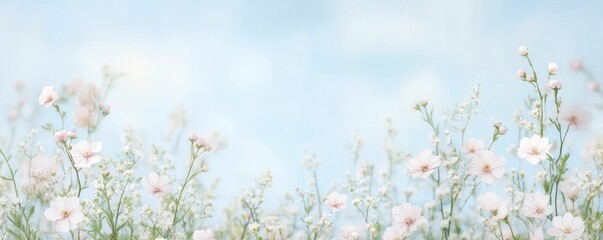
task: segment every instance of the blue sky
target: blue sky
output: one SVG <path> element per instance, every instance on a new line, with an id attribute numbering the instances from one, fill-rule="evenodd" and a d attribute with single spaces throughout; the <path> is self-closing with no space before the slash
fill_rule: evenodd
<path id="1" fill-rule="evenodd" d="M 226 199 L 239 192 L 240 186 L 267 169 L 273 169 L 275 184 L 274 197 L 305 184 L 308 175 L 299 172 L 305 149 L 315 153 L 323 163 L 320 172 L 326 188 L 333 179 L 341 179 L 351 155 L 345 147 L 355 130 L 364 138 L 367 146 L 364 158 L 380 163 L 385 161 L 381 148 L 385 130 L 385 117 L 392 117 L 400 133 L 398 145 L 414 153 L 428 146 L 427 129 L 411 106 L 416 99 L 431 99 L 436 108 L 448 107 L 464 98 L 474 84 L 482 84 L 482 108 L 469 135 L 488 139 L 492 122 L 499 119 L 511 126 L 511 116 L 530 89 L 515 77 L 516 69 L 527 66 L 516 52 L 517 45 L 527 45 L 538 69 L 544 72 L 549 61 L 560 64 L 558 79 L 563 79 L 567 102 L 593 105 L 598 97 L 585 93 L 585 79 L 569 70 L 568 63 L 575 58 L 583 59 L 598 77 L 603 75 L 597 69 L 602 63 L 601 2 L 503 1 L 341 1 L 169 1 L 27 2 L 0 2 L 0 65 L 0 94 L 3 100 L 0 108 L 6 109 L 14 96 L 10 87 L 15 80 L 26 82 L 34 108 L 39 90 L 45 85 L 62 85 L 76 78 L 99 83 L 103 64 L 128 74 L 118 82 L 109 98 L 113 113 L 103 124 L 98 138 L 106 142 L 116 140 L 125 127 L 131 125 L 142 135 L 147 146 L 164 138 L 169 114 L 178 105 L 186 107 L 190 122 L 187 129 L 205 133 L 218 131 L 226 136 L 229 147 L 212 158 L 211 171 L 207 179 L 222 177 L 221 194 Z M 118 145 L 107 143 L 107 151 L 118 150 Z M 507 145 L 500 145 L 498 151 L 503 153 Z M 0 127 L 0 133 L 6 133 L 8 128 Z M 601 127 L 596 116 L 594 127 Z M 32 123 L 34 127 L 45 121 Z"/>

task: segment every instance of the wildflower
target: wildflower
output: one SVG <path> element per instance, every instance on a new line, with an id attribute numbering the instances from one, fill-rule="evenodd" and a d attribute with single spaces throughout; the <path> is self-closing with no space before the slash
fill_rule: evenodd
<path id="1" fill-rule="evenodd" d="M 525 81 L 527 76 L 527 74 L 525 70 L 524 69 L 520 69 L 517 71 L 517 75 L 521 80 Z"/>
<path id="2" fill-rule="evenodd" d="M 91 142 L 87 140 L 84 140 L 79 142 L 73 146 L 70 152 L 73 158 L 74 163 L 76 168 L 87 168 L 96 163 L 100 162 L 101 158 L 98 154 L 102 149 L 102 143 L 98 141 Z"/>
<path id="3" fill-rule="evenodd" d="M 61 131 L 54 132 L 56 133 L 54 135 L 55 141 L 59 142 L 63 142 L 66 141 L 68 136 L 67 135 L 67 131 L 65 130 Z"/>
<path id="4" fill-rule="evenodd" d="M 403 229 L 399 226 L 389 226 L 391 227 L 387 227 L 385 231 L 384 230 L 383 240 L 402 240 L 406 238 L 409 234 L 408 234 L 402 230 Z"/>
<path id="5" fill-rule="evenodd" d="M 590 84 L 589 82 L 588 89 L 591 91 L 595 92 L 599 90 L 599 84 L 595 82 L 591 82 Z"/>
<path id="6" fill-rule="evenodd" d="M 571 69 L 575 71 L 579 71 L 583 69 L 583 62 L 580 60 L 576 60 L 578 59 L 571 61 L 570 64 Z"/>
<path id="7" fill-rule="evenodd" d="M 481 154 L 474 157 L 469 170 L 469 173 L 480 177 L 480 181 L 488 184 L 492 184 L 498 179 L 502 177 L 505 171 L 504 165 L 505 161 L 505 158 L 501 156 L 497 156 L 491 151 L 487 150 Z"/>
<path id="8" fill-rule="evenodd" d="M 67 232 L 76 229 L 78 224 L 83 220 L 84 216 L 80 202 L 79 198 L 75 196 L 68 197 L 59 197 L 50 202 L 50 208 L 45 210 L 44 214 L 48 220 L 52 221 L 55 231 L 60 232 Z"/>
<path id="9" fill-rule="evenodd" d="M 412 176 L 416 178 L 418 177 L 422 178 L 426 178 L 432 173 L 440 166 L 441 162 L 440 158 L 438 156 L 434 156 L 430 150 L 425 150 L 416 157 L 408 161 L 407 167 Z"/>
<path id="10" fill-rule="evenodd" d="M 464 143 L 463 150 L 469 157 L 475 157 L 473 156 L 479 155 L 485 150 L 487 150 L 484 147 L 484 143 L 482 140 L 478 140 L 474 138 L 471 138 Z"/>
<path id="11" fill-rule="evenodd" d="M 558 80 L 550 80 L 548 83 L 548 87 L 552 90 L 559 90 L 561 89 L 563 84 L 562 85 L 562 81 Z"/>
<path id="12" fill-rule="evenodd" d="M 192 142 L 194 142 L 198 140 L 199 138 L 199 136 L 194 132 L 190 132 L 188 136 L 188 139 Z"/>
<path id="13" fill-rule="evenodd" d="M 517 52 L 518 50 L 518 54 L 521 56 L 525 56 L 524 57 L 528 55 L 528 51 L 526 47 L 524 46 L 519 46 Z"/>
<path id="14" fill-rule="evenodd" d="M 567 197 L 571 200 L 573 201 L 578 198 L 578 197 L 580 193 L 580 187 L 577 182 L 576 179 L 572 178 L 568 178 L 563 180 L 559 183 L 559 190 Z"/>
<path id="15" fill-rule="evenodd" d="M 327 198 L 326 203 L 332 210 L 333 212 L 337 212 L 343 210 L 347 208 L 347 202 L 348 198 L 347 195 L 343 194 L 339 194 L 336 192 L 332 192 Z"/>
<path id="16" fill-rule="evenodd" d="M 523 214 L 528 217 L 539 218 L 543 218 L 547 216 L 552 213 L 552 208 L 549 204 L 549 196 L 544 194 L 541 192 L 534 192 L 536 193 L 526 195 L 523 205 L 522 210 Z"/>
<path id="17" fill-rule="evenodd" d="M 143 184 L 147 191 L 149 191 L 155 197 L 160 197 L 171 192 L 171 186 L 169 183 L 169 179 L 167 175 L 164 175 L 160 176 L 156 173 L 154 172 L 150 172 L 147 178 L 143 180 Z"/>
<path id="18" fill-rule="evenodd" d="M 542 160 L 546 159 L 548 155 L 552 145 L 548 143 L 548 138 L 535 135 L 530 138 L 525 137 L 521 139 L 520 143 L 520 147 L 517 149 L 517 153 L 520 158 L 524 159 L 533 165 L 537 164 Z"/>
<path id="19" fill-rule="evenodd" d="M 215 240 L 212 230 L 208 228 L 209 229 L 201 230 L 195 230 L 193 234 L 193 240 Z"/>
<path id="20" fill-rule="evenodd" d="M 551 75 L 556 75 L 558 70 L 558 65 L 556 63 L 552 62 L 548 64 L 548 73 Z"/>
<path id="21" fill-rule="evenodd" d="M 575 126 L 577 129 L 581 129 L 587 127 L 590 123 L 592 119 L 592 116 L 590 112 L 579 106 L 562 106 L 559 113 L 559 120 L 571 126 Z"/>
<path id="22" fill-rule="evenodd" d="M 417 228 L 423 224 L 427 223 L 427 219 L 421 215 L 421 209 L 408 203 L 404 203 L 404 204 L 396 206 L 392 208 L 393 226 L 399 228 L 407 236 L 411 235 Z"/>
<path id="23" fill-rule="evenodd" d="M 492 220 L 498 220 L 506 218 L 509 212 L 508 205 L 507 201 L 501 201 L 496 193 L 488 192 L 479 196 L 477 201 L 480 208 L 491 212 L 492 216 Z"/>
<path id="24" fill-rule="evenodd" d="M 39 104 L 45 106 L 43 107 L 48 107 L 52 105 L 59 97 L 58 93 L 54 90 L 53 86 L 45 86 L 42 91 L 41 95 L 39 97 Z"/>
<path id="25" fill-rule="evenodd" d="M 553 226 L 547 229 L 548 235 L 561 238 L 568 240 L 580 239 L 582 237 L 585 227 L 583 220 L 579 217 L 574 217 L 571 213 L 567 212 L 563 217 L 559 216 L 554 217 L 552 221 Z"/>

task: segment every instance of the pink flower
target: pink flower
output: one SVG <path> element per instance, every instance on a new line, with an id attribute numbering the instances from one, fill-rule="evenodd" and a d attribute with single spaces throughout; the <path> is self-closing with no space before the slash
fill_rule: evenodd
<path id="1" fill-rule="evenodd" d="M 192 142 L 194 142 L 198 140 L 199 138 L 199 136 L 194 132 L 190 132 L 188 136 L 188 139 Z"/>
<path id="2" fill-rule="evenodd" d="M 73 158 L 75 165 L 75 167 L 80 168 L 87 168 L 96 163 L 100 162 L 101 158 L 98 154 L 102 149 L 102 143 L 98 141 L 91 142 L 87 140 L 84 140 L 79 142 L 73 146 L 70 152 Z"/>
<path id="3" fill-rule="evenodd" d="M 588 86 L 588 89 L 591 91 L 595 92 L 599 90 L 599 84 L 596 82 L 590 82 Z"/>
<path id="4" fill-rule="evenodd" d="M 548 87 L 552 90 L 559 90 L 561 89 L 563 84 L 562 81 L 558 80 L 550 80 L 548 83 Z"/>
<path id="5" fill-rule="evenodd" d="M 60 232 L 67 232 L 76 229 L 78 224 L 84 219 L 84 215 L 81 210 L 82 209 L 79 198 L 75 196 L 69 197 L 59 197 L 54 200 L 50 202 L 50 208 L 45 210 L 44 214 L 48 220 L 52 221 L 55 231 Z"/>
<path id="6" fill-rule="evenodd" d="M 537 165 L 541 161 L 547 158 L 552 145 L 548 143 L 548 138 L 535 135 L 530 138 L 525 137 L 521 139 L 520 143 L 520 147 L 517 149 L 517 153 L 520 158 L 524 159 L 533 165 Z"/>
<path id="7" fill-rule="evenodd" d="M 336 192 L 332 192 L 332 193 L 328 195 L 326 202 L 327 205 L 331 208 L 332 212 L 337 212 L 343 210 L 347 208 L 347 202 L 348 198 L 347 195 L 343 194 L 339 194 Z"/>
<path id="8" fill-rule="evenodd" d="M 430 150 L 425 150 L 416 157 L 408 161 L 407 167 L 412 177 L 418 178 L 418 177 L 422 178 L 426 178 L 432 173 L 440 166 L 441 162 L 438 156 L 434 156 Z"/>
<path id="9" fill-rule="evenodd" d="M 520 69 L 517 71 L 517 75 L 520 79 L 525 81 L 527 76 L 526 71 L 524 69 Z"/>
<path id="10" fill-rule="evenodd" d="M 519 46 L 517 52 L 518 50 L 518 54 L 521 56 L 525 56 L 524 57 L 528 55 L 528 49 L 524 46 Z"/>
<path id="11" fill-rule="evenodd" d="M 195 230 L 193 234 L 193 240 L 215 240 L 212 230 L 208 228 L 209 229 L 201 230 Z"/>
<path id="12" fill-rule="evenodd" d="M 143 180 L 143 184 L 147 191 L 149 191 L 155 197 L 161 197 L 166 194 L 170 193 L 171 189 L 171 185 L 169 183 L 169 177 L 166 175 L 159 176 L 158 174 L 154 172 L 150 172 L 147 178 Z"/>
<path id="13" fill-rule="evenodd" d="M 591 113 L 580 106 L 567 106 L 563 105 L 560 110 L 559 115 L 559 120 L 571 126 L 575 126 L 577 129 L 581 129 L 587 127 L 590 123 L 592 119 Z"/>
<path id="14" fill-rule="evenodd" d="M 67 131 L 65 130 L 61 131 L 54 132 L 56 133 L 54 135 L 55 141 L 59 142 L 63 142 L 66 141 L 68 136 L 67 135 Z"/>
<path id="15" fill-rule="evenodd" d="M 421 209 L 408 203 L 404 203 L 404 204 L 396 206 L 392 208 L 393 223 L 392 225 L 399 228 L 407 236 L 411 235 L 417 228 L 423 224 L 427 223 L 427 219 L 421 215 Z"/>
<path id="16" fill-rule="evenodd" d="M 469 173 L 480 177 L 480 181 L 487 184 L 492 184 L 498 179 L 502 177 L 505 171 L 504 165 L 505 161 L 505 158 L 501 156 L 496 156 L 492 151 L 486 150 L 481 154 L 474 157 L 469 170 Z"/>
<path id="17" fill-rule="evenodd" d="M 554 217 L 552 221 L 552 227 L 547 230 L 548 235 L 555 237 L 560 238 L 567 240 L 571 240 L 580 239 L 582 236 L 585 228 L 584 221 L 579 217 L 574 217 L 571 213 L 567 212 L 563 217 L 559 216 Z"/>
<path id="18" fill-rule="evenodd" d="M 523 204 L 522 211 L 526 217 L 543 218 L 547 216 L 552 213 L 552 208 L 549 204 L 549 196 L 541 192 L 534 192 L 536 193 L 526 195 Z"/>
<path id="19" fill-rule="evenodd" d="M 552 62 L 548 64 L 548 73 L 551 75 L 556 75 L 558 70 L 558 65 L 556 63 Z"/>
<path id="20" fill-rule="evenodd" d="M 56 92 L 52 86 L 45 86 L 42 91 L 41 95 L 39 97 L 39 104 L 45 106 L 43 107 L 48 107 L 52 105 L 59 97 L 58 93 Z"/>
<path id="21" fill-rule="evenodd" d="M 571 61 L 570 65 L 571 69 L 575 71 L 579 71 L 583 69 L 583 64 L 581 60 L 576 60 L 578 59 Z"/>
<path id="22" fill-rule="evenodd" d="M 497 221 L 503 219 L 507 217 L 509 213 L 509 204 L 505 201 L 501 201 L 496 193 L 487 192 L 484 194 L 479 196 L 477 201 L 479 208 L 489 211 L 492 215 L 490 221 Z"/>
<path id="23" fill-rule="evenodd" d="M 469 138 L 471 139 L 467 140 L 463 146 L 463 150 L 469 157 L 473 157 L 477 155 L 479 155 L 486 150 L 484 147 L 484 143 L 482 140 L 478 140 L 474 138 Z"/>

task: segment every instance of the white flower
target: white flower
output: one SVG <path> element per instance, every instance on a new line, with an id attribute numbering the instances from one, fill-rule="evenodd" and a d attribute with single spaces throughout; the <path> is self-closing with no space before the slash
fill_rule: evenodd
<path id="1" fill-rule="evenodd" d="M 417 228 L 423 224 L 427 223 L 427 219 L 421 215 L 421 209 L 408 203 L 404 203 L 404 204 L 396 206 L 392 208 L 393 226 L 399 228 L 404 233 L 408 236 L 412 234 Z"/>
<path id="2" fill-rule="evenodd" d="M 339 194 L 336 192 L 332 192 L 332 193 L 328 195 L 326 202 L 327 205 L 331 208 L 333 212 L 337 212 L 343 210 L 347 208 L 347 202 L 348 198 L 347 195 L 343 194 Z"/>
<path id="3" fill-rule="evenodd" d="M 542 226 L 537 226 L 539 227 L 531 228 L 532 229 L 528 231 L 528 234 L 529 240 L 544 240 L 544 232 Z"/>
<path id="4" fill-rule="evenodd" d="M 98 154 L 102 149 L 102 143 L 98 141 L 91 142 L 87 140 L 84 140 L 79 142 L 73 146 L 70 152 L 73 158 L 74 164 L 75 162 L 75 167 L 80 168 L 87 168 L 96 163 L 100 162 L 101 158 Z"/>
<path id="5" fill-rule="evenodd" d="M 552 208 L 549 204 L 549 196 L 541 192 L 536 192 L 532 194 L 527 194 L 524 200 L 522 210 L 523 214 L 528 217 L 539 218 L 543 218 L 547 216 L 552 213 Z"/>
<path id="6" fill-rule="evenodd" d="M 573 201 L 573 200 L 577 199 L 580 193 L 580 187 L 575 178 L 568 178 L 563 180 L 559 183 L 559 189 L 565 196 L 569 198 Z"/>
<path id="7" fill-rule="evenodd" d="M 542 160 L 546 159 L 548 155 L 552 145 L 550 145 L 547 137 L 542 137 L 535 135 L 530 138 L 525 137 L 521 139 L 520 143 L 520 147 L 517 149 L 517 153 L 520 158 L 524 159 L 533 165 L 537 164 Z"/>
<path id="8" fill-rule="evenodd" d="M 463 151 L 470 157 L 475 157 L 473 156 L 479 155 L 485 150 L 484 146 L 484 142 L 482 140 L 478 140 L 474 138 L 470 138 L 470 139 L 466 141 L 463 147 Z"/>
<path id="9" fill-rule="evenodd" d="M 406 238 L 409 234 L 406 233 L 400 226 L 396 225 L 394 226 L 393 226 L 386 228 L 385 232 L 384 230 L 383 240 L 402 240 Z"/>
<path id="10" fill-rule="evenodd" d="M 416 178 L 418 177 L 422 178 L 426 178 L 432 173 L 440 166 L 441 162 L 440 158 L 438 156 L 434 156 L 430 150 L 425 150 L 416 157 L 408 161 L 407 167 L 412 176 Z"/>
<path id="11" fill-rule="evenodd" d="M 552 227 L 547 229 L 548 235 L 555 237 L 559 237 L 568 240 L 580 239 L 582 236 L 585 228 L 583 220 L 579 217 L 574 217 L 571 213 L 567 212 L 563 217 L 559 216 L 554 217 L 552 221 Z"/>
<path id="12" fill-rule="evenodd" d="M 517 52 L 518 50 L 518 54 L 522 56 L 526 56 L 528 55 L 528 51 L 526 47 L 524 46 L 519 46 Z"/>
<path id="13" fill-rule="evenodd" d="M 496 193 L 491 192 L 487 192 L 479 196 L 477 201 L 479 209 L 480 208 L 491 212 L 492 216 L 492 220 L 498 220 L 503 219 L 508 216 L 509 211 L 509 207 L 507 201 L 501 201 Z"/>
<path id="14" fill-rule="evenodd" d="M 43 107 L 48 107 L 52 105 L 59 97 L 58 93 L 54 90 L 53 86 L 45 86 L 42 91 L 41 95 L 39 97 L 39 104 L 45 106 Z"/>
<path id="15" fill-rule="evenodd" d="M 548 87 L 553 90 L 559 90 L 561 89 L 563 85 L 562 81 L 558 80 L 550 80 L 548 83 Z"/>
<path id="16" fill-rule="evenodd" d="M 195 230 L 193 234 L 193 240 L 215 240 L 212 230 L 208 228 L 209 229 L 201 230 Z"/>
<path id="17" fill-rule="evenodd" d="M 556 75 L 557 73 L 558 67 L 556 63 L 552 62 L 548 64 L 548 73 L 551 75 Z"/>
<path id="18" fill-rule="evenodd" d="M 44 213 L 47 219 L 53 222 L 53 226 L 56 232 L 67 232 L 76 229 L 78 224 L 83 220 L 84 216 L 82 209 L 79 198 L 75 196 L 69 197 L 59 197 L 54 200 L 50 202 L 50 208 L 46 209 Z"/>
<path id="19" fill-rule="evenodd" d="M 364 230 L 362 226 L 352 225 L 345 225 L 341 227 L 342 236 L 342 240 L 358 240 L 362 234 L 363 234 Z"/>
<path id="20" fill-rule="evenodd" d="M 495 182 L 498 179 L 502 177 L 505 171 L 504 165 L 505 161 L 505 158 L 501 156 L 497 156 L 491 151 L 487 150 L 480 155 L 474 157 L 469 170 L 469 173 L 480 177 L 480 181 L 484 183 L 491 184 Z"/>
<path id="21" fill-rule="evenodd" d="M 166 175 L 159 176 L 158 174 L 154 172 L 150 172 L 147 178 L 143 180 L 143 184 L 147 191 L 149 191 L 155 197 L 160 197 L 168 193 L 170 193 L 171 189 L 171 185 L 169 183 L 169 177 Z"/>
<path id="22" fill-rule="evenodd" d="M 559 116 L 559 121 L 563 122 L 570 126 L 574 126 L 578 129 L 586 128 L 590 123 L 592 119 L 592 116 L 590 112 L 580 106 L 567 106 L 563 105 L 560 109 Z"/>
<path id="23" fill-rule="evenodd" d="M 55 139 L 55 141 L 60 142 L 58 143 L 66 141 L 68 137 L 67 135 L 67 131 L 65 130 L 61 131 L 56 131 L 54 135 Z"/>

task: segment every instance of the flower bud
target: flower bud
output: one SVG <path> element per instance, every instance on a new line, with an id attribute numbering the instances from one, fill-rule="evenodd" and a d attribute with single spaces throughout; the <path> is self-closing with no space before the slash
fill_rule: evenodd
<path id="1" fill-rule="evenodd" d="M 560 90 L 562 87 L 562 81 L 558 80 L 550 80 L 548 83 L 548 87 L 553 90 Z"/>
<path id="2" fill-rule="evenodd" d="M 581 60 L 573 60 L 570 64 L 571 69 L 575 71 L 579 71 L 583 69 L 583 64 Z"/>
<path id="3" fill-rule="evenodd" d="M 588 89 L 591 91 L 595 92 L 599 90 L 599 84 L 596 82 L 591 82 L 590 84 L 589 82 Z"/>
<path id="4" fill-rule="evenodd" d="M 499 133 L 500 135 L 504 135 L 508 132 L 508 128 L 507 128 L 503 126 L 502 125 L 499 129 Z"/>
<path id="5" fill-rule="evenodd" d="M 75 139 L 77 136 L 75 132 L 71 131 L 67 131 L 67 137 L 71 139 Z"/>
<path id="6" fill-rule="evenodd" d="M 524 69 L 520 69 L 517 71 L 517 75 L 521 80 L 525 81 L 527 76 L 526 71 Z"/>
<path id="7" fill-rule="evenodd" d="M 530 82 L 536 81 L 535 80 L 535 76 L 533 75 L 529 75 L 526 80 Z"/>
<path id="8" fill-rule="evenodd" d="M 517 52 L 518 50 L 518 54 L 521 56 L 525 56 L 524 57 L 528 55 L 528 51 L 526 47 L 524 46 L 519 46 Z"/>
<path id="9" fill-rule="evenodd" d="M 548 69 L 548 73 L 551 75 L 556 75 L 557 73 L 558 67 L 556 63 L 552 62 L 550 64 L 549 62 Z"/>
<path id="10" fill-rule="evenodd" d="M 194 132 L 190 132 L 188 136 L 188 139 L 192 142 L 194 142 L 198 140 L 199 139 L 198 135 Z"/>
<path id="11" fill-rule="evenodd" d="M 68 134 L 67 136 L 67 131 L 63 130 L 64 131 L 59 131 L 55 132 L 54 137 L 57 142 L 63 142 L 67 140 Z"/>

